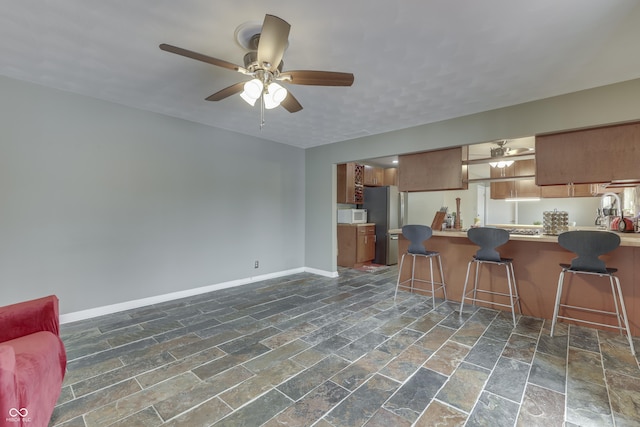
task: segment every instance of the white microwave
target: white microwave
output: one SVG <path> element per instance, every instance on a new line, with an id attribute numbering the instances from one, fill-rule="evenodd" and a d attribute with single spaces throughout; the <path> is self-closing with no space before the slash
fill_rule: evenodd
<path id="1" fill-rule="evenodd" d="M 354 224 L 361 223 L 367 223 L 367 209 L 338 209 L 337 222 L 340 223 Z"/>

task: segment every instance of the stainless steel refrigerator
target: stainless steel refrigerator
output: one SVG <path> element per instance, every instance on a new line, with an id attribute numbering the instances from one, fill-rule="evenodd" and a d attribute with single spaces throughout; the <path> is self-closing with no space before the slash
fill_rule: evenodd
<path id="1" fill-rule="evenodd" d="M 364 187 L 364 202 L 362 207 L 367 210 L 367 223 L 375 223 L 376 237 L 376 247 L 374 263 L 384 265 L 390 265 L 397 264 L 398 260 L 397 234 L 393 236 L 388 233 L 388 229 L 396 229 L 401 227 L 401 219 L 403 216 L 402 198 L 396 186 L 387 186 L 383 187 Z"/>

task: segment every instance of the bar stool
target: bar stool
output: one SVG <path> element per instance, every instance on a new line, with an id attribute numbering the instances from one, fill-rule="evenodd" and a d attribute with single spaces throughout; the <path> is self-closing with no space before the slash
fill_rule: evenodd
<path id="1" fill-rule="evenodd" d="M 414 282 L 430 283 L 433 305 L 435 308 L 435 290 L 442 289 L 445 301 L 447 299 L 443 273 L 442 261 L 439 252 L 427 250 L 423 242 L 432 237 L 432 231 L 431 227 L 423 225 L 406 225 L 402 227 L 402 235 L 409 240 L 410 244 L 407 252 L 402 255 L 398 272 L 398 276 L 396 290 L 394 296 L 395 301 L 399 288 L 414 289 Z M 429 259 L 430 281 L 415 278 L 415 271 L 416 257 L 423 257 Z M 406 254 L 412 257 L 412 269 L 410 278 L 400 282 L 400 278 Z M 440 274 L 440 282 L 434 282 L 433 263 L 433 258 L 437 258 Z M 410 281 L 410 286 L 405 285 Z"/>
<path id="2" fill-rule="evenodd" d="M 480 247 L 472 259 L 468 264 L 467 272 L 463 289 L 460 307 L 460 315 L 462 315 L 465 300 L 471 300 L 475 306 L 475 302 L 481 302 L 503 307 L 507 307 L 511 309 L 514 327 L 516 326 L 515 306 L 516 304 L 521 315 L 522 311 L 513 266 L 511 258 L 502 258 L 496 248 L 506 243 L 509 239 L 509 232 L 503 229 L 486 227 L 468 229 L 467 236 L 472 242 Z M 483 264 L 493 264 L 505 267 L 508 287 L 508 294 L 504 292 L 498 292 L 486 289 L 478 288 L 480 268 Z M 508 297 L 509 301 L 508 304 L 496 302 L 492 300 L 479 298 L 478 293 L 497 295 L 501 297 Z M 475 265 L 475 277 L 473 289 L 467 291 L 470 270 L 472 265 Z M 473 293 L 473 297 L 468 295 Z"/>
<path id="3" fill-rule="evenodd" d="M 560 273 L 550 334 L 552 338 L 557 319 L 565 319 L 619 330 L 622 336 L 622 330 L 626 331 L 632 354 L 635 355 L 635 351 L 628 320 L 619 278 L 615 276 L 618 268 L 607 268 L 604 262 L 598 257 L 612 251 L 620 245 L 620 238 L 617 234 L 605 231 L 568 231 L 557 236 L 559 245 L 577 255 L 569 264 L 559 264 L 562 269 Z M 595 275 L 601 277 L 608 277 L 614 302 L 615 312 L 599 310 L 582 306 L 575 306 L 561 303 L 565 273 Z M 615 316 L 617 320 L 618 326 L 559 315 L 560 306 L 594 313 L 598 313 Z"/>

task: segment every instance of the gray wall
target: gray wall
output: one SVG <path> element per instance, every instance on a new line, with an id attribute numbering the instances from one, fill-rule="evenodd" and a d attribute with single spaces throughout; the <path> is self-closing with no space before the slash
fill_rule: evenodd
<path id="1" fill-rule="evenodd" d="M 306 248 L 306 266 L 327 271 L 336 271 L 335 164 L 343 162 L 482 142 L 505 138 L 516 138 L 535 135 L 540 133 L 640 119 L 640 78 L 628 82 L 602 87 L 504 108 L 398 131 L 313 148 L 305 150 L 306 164 Z"/>
<path id="2" fill-rule="evenodd" d="M 62 314 L 206 286 L 249 277 L 304 267 L 304 150 L 159 115 L 0 77 L 0 305 L 54 293 L 60 297 Z M 255 259 L 260 260 L 260 269 L 253 269 Z"/>

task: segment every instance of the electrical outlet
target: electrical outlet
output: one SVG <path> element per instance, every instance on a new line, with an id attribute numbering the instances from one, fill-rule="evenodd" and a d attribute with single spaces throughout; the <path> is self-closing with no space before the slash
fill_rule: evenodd
<path id="1" fill-rule="evenodd" d="M 260 261 L 256 260 L 254 266 L 255 269 L 259 268 L 259 262 Z"/>

